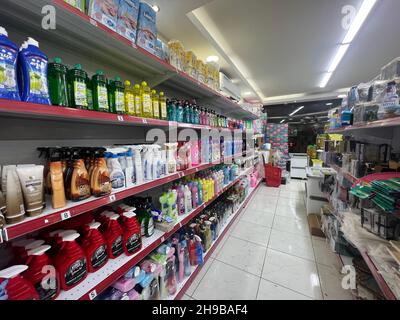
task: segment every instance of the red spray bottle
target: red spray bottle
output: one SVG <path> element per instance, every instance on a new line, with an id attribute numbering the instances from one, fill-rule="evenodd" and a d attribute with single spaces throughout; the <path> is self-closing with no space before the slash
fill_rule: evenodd
<path id="1" fill-rule="evenodd" d="M 98 229 L 101 225 L 100 222 L 93 222 L 86 225 L 83 230 L 83 235 L 81 243 L 81 246 L 85 253 L 88 264 L 88 272 L 95 272 L 104 266 L 108 259 L 106 241 L 103 236 Z"/>
<path id="2" fill-rule="evenodd" d="M 61 290 L 62 289 L 66 291 L 71 289 L 77 285 L 85 279 L 87 275 L 87 263 L 86 256 L 84 252 L 81 247 L 77 244 L 75 240 L 80 236 L 78 233 L 73 233 L 67 232 L 62 235 L 60 248 L 55 255 L 54 260 L 54 264 L 60 275 Z"/>
<path id="3" fill-rule="evenodd" d="M 16 265 L 0 271 L 0 287 L 4 288 L 5 294 L 8 300 L 38 300 L 39 296 L 31 282 L 24 278 L 21 273 L 27 270 L 29 266 L 23 265 Z"/>
<path id="4" fill-rule="evenodd" d="M 103 235 L 106 241 L 107 247 L 107 253 L 110 259 L 115 259 L 123 253 L 123 231 L 117 220 L 118 220 L 119 216 L 118 214 L 110 212 L 102 213 L 104 224 L 104 228 Z"/>
<path id="5" fill-rule="evenodd" d="M 123 248 L 126 255 L 132 255 L 141 249 L 142 245 L 141 234 L 141 227 L 138 221 L 134 212 L 135 208 L 131 208 L 133 209 L 122 213 L 121 218 L 121 224 L 123 231 Z"/>
<path id="6" fill-rule="evenodd" d="M 51 260 L 46 253 L 50 249 L 50 245 L 44 245 L 28 251 L 28 257 L 27 264 L 29 268 L 23 273 L 24 278 L 31 282 L 34 286 L 39 295 L 40 300 L 54 300 L 58 296 L 60 289 L 60 285 L 59 276 Z"/>

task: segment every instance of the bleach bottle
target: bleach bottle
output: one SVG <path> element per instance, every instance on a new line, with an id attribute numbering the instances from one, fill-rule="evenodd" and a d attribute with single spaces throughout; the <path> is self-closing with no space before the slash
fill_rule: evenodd
<path id="1" fill-rule="evenodd" d="M 27 102 L 50 105 L 50 101 L 49 94 L 47 76 L 48 62 L 48 58 L 44 53 L 39 50 L 39 43 L 32 38 L 28 38 L 27 47 L 23 46 L 19 54 L 19 71 L 21 80 L 20 85 L 21 100 Z"/>
<path id="2" fill-rule="evenodd" d="M 15 100 L 20 100 L 20 98 L 17 80 L 17 67 L 18 47 L 12 42 L 8 38 L 8 34 L 6 30 L 2 27 L 0 27 L 0 98 L 4 99 Z"/>

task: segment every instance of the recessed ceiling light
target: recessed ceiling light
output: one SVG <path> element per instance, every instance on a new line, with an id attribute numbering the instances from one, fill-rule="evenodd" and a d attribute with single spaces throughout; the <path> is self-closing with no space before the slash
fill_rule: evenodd
<path id="1" fill-rule="evenodd" d="M 252 92 L 251 91 L 247 91 L 242 94 L 246 96 L 252 95 Z"/>
<path id="2" fill-rule="evenodd" d="M 206 61 L 210 63 L 215 62 L 215 63 L 219 61 L 219 57 L 217 56 L 210 56 L 208 57 L 207 57 Z"/>
<path id="3" fill-rule="evenodd" d="M 286 121 L 285 120 L 286 119 L 281 120 L 280 124 L 282 124 Z"/>
<path id="4" fill-rule="evenodd" d="M 342 95 L 338 95 L 338 98 L 342 99 L 347 97 L 347 95 L 343 94 Z"/>
<path id="5" fill-rule="evenodd" d="M 153 5 L 152 8 L 155 12 L 159 12 L 160 10 L 159 6 L 155 5 Z"/>
<path id="6" fill-rule="evenodd" d="M 333 105 L 333 103 L 326 103 L 327 106 L 329 106 Z"/>

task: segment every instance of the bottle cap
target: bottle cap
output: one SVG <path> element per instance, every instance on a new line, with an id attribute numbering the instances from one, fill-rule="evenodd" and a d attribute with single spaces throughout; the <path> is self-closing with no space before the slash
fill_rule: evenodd
<path id="1" fill-rule="evenodd" d="M 146 87 L 147 86 L 147 82 L 143 81 L 142 83 L 142 87 Z"/>
<path id="2" fill-rule="evenodd" d="M 32 242 L 31 242 L 25 246 L 25 250 L 27 250 L 28 251 L 36 248 L 41 246 L 46 242 L 43 240 L 36 240 Z"/>
<path id="3" fill-rule="evenodd" d="M 96 71 L 97 76 L 98 75 L 102 75 L 100 76 L 104 75 L 104 71 L 99 69 L 99 70 Z"/>
<path id="4" fill-rule="evenodd" d="M 59 57 L 55 57 L 54 59 L 54 63 L 61 64 L 62 64 L 62 59 Z"/>
<path id="5" fill-rule="evenodd" d="M 5 28 L 0 26 L 0 35 L 4 35 L 4 36 L 8 37 L 8 33 Z"/>
<path id="6" fill-rule="evenodd" d="M 131 82 L 128 80 L 127 80 L 124 82 L 125 86 L 131 86 Z"/>
<path id="7" fill-rule="evenodd" d="M 82 70 L 82 65 L 80 64 L 76 64 L 75 67 L 75 69 Z"/>
<path id="8" fill-rule="evenodd" d="M 28 37 L 28 39 L 27 44 L 30 45 L 37 47 L 39 47 L 39 42 L 34 39 L 30 37 Z"/>
<path id="9" fill-rule="evenodd" d="M 98 229 L 101 225 L 101 223 L 99 222 L 95 222 L 95 221 L 93 222 L 88 224 L 88 227 L 91 229 Z"/>
<path id="10" fill-rule="evenodd" d="M 159 94 L 160 96 L 164 96 L 165 94 L 165 93 L 161 91 Z"/>
<path id="11" fill-rule="evenodd" d="M 156 94 L 156 90 L 152 90 L 151 92 L 154 96 Z"/>
<path id="12" fill-rule="evenodd" d="M 43 254 L 51 248 L 51 246 L 47 245 L 43 245 L 28 251 L 27 254 L 29 256 L 39 256 Z"/>
<path id="13" fill-rule="evenodd" d="M 6 279 L 10 279 L 20 274 L 28 269 L 28 266 L 24 265 L 16 265 L 0 271 L 0 278 Z"/>
<path id="14" fill-rule="evenodd" d="M 136 89 L 140 89 L 140 85 L 139 84 L 135 84 L 134 86 Z"/>
<path id="15" fill-rule="evenodd" d="M 121 77 L 120 76 L 116 76 L 115 79 L 115 81 L 121 81 Z"/>
<path id="16" fill-rule="evenodd" d="M 65 242 L 71 242 L 77 239 L 80 235 L 79 233 L 69 233 L 71 234 L 67 234 L 62 236 L 62 240 Z"/>

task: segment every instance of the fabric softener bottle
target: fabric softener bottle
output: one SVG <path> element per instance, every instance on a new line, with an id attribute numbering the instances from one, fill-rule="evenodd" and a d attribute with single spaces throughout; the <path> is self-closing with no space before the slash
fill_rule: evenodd
<path id="1" fill-rule="evenodd" d="M 3 99 L 16 100 L 20 100 L 19 90 L 18 86 L 17 77 L 17 67 L 18 47 L 12 42 L 8 38 L 8 34 L 6 30 L 2 27 L 0 27 L 0 98 Z"/>
<path id="2" fill-rule="evenodd" d="M 48 88 L 47 72 L 48 66 L 48 58 L 44 53 L 39 50 L 39 43 L 32 38 L 28 38 L 26 44 L 19 53 L 19 70 L 21 82 L 20 81 L 22 87 L 19 88 L 21 93 L 21 99 L 22 101 L 40 104 L 50 105 L 50 100 Z"/>

